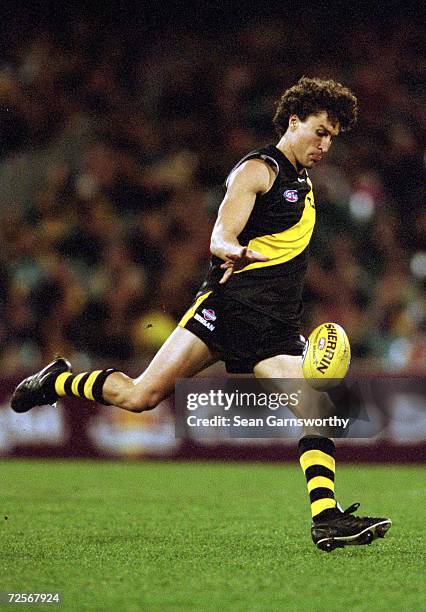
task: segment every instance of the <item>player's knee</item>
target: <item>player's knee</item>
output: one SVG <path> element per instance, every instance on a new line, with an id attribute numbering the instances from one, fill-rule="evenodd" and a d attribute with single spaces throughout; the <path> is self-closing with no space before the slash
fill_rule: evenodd
<path id="1" fill-rule="evenodd" d="M 165 397 L 163 392 L 159 389 L 154 388 L 150 389 L 138 389 L 136 386 L 132 391 L 127 399 L 127 409 L 136 413 L 142 413 L 140 412 L 151 410 L 157 406 Z"/>

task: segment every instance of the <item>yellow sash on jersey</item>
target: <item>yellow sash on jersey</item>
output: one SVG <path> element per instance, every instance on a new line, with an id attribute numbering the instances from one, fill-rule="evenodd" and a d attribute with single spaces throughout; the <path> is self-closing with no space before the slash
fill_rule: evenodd
<path id="1" fill-rule="evenodd" d="M 237 274 L 248 270 L 276 265 L 283 263 L 292 259 L 301 253 L 309 244 L 315 224 L 316 214 L 311 180 L 307 178 L 308 182 L 311 188 L 305 198 L 303 214 L 298 222 L 290 228 L 278 233 L 257 237 L 249 241 L 248 248 L 256 251 L 270 258 L 265 262 L 256 262 L 248 265 L 241 270 L 234 272 Z"/>

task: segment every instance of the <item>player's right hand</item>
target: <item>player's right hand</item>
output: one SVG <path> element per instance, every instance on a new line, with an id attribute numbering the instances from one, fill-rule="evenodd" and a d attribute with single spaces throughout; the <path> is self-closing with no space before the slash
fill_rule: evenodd
<path id="1" fill-rule="evenodd" d="M 235 271 L 241 270 L 251 263 L 269 261 L 268 257 L 256 251 L 249 249 L 245 246 L 235 253 L 225 253 L 226 260 L 220 267 L 225 270 L 225 272 L 219 282 L 220 284 L 224 284 L 231 276 Z"/>

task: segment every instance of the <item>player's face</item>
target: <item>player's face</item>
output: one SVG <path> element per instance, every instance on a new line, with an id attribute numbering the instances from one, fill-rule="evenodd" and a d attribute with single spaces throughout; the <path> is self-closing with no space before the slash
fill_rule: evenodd
<path id="1" fill-rule="evenodd" d="M 332 140 L 339 132 L 339 126 L 331 123 L 326 112 L 322 112 L 317 114 L 308 116 L 306 120 L 302 121 L 295 115 L 290 117 L 290 131 L 292 139 L 292 148 L 295 159 L 298 165 L 307 168 L 311 168 L 323 158 L 330 148 Z"/>

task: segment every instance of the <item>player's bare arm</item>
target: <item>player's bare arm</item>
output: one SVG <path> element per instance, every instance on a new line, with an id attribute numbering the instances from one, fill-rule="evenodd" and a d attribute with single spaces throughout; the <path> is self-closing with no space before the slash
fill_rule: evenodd
<path id="1" fill-rule="evenodd" d="M 267 261 L 267 257 L 240 244 L 237 238 L 245 226 L 252 211 L 257 195 L 266 193 L 270 188 L 276 175 L 268 165 L 260 160 L 248 160 L 234 171 L 229 180 L 226 194 L 219 209 L 217 219 L 212 234 L 210 248 L 212 254 L 224 260 L 221 267 L 226 270 L 220 282 L 224 283 L 236 269 L 240 269 L 255 261 Z"/>

